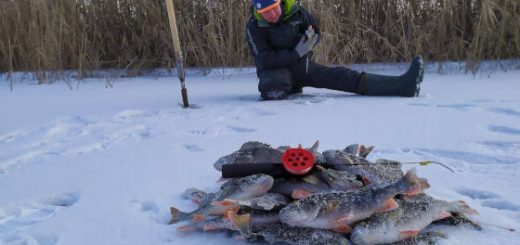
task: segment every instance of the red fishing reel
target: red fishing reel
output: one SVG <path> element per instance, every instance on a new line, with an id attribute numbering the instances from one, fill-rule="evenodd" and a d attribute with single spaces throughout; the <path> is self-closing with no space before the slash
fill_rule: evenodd
<path id="1" fill-rule="evenodd" d="M 291 173 L 291 174 L 300 176 L 308 174 L 312 169 L 314 167 L 315 159 L 314 155 L 309 151 L 300 147 L 298 148 L 288 148 L 282 156 L 282 162 L 283 166 L 287 172 Z"/>
<path id="2" fill-rule="evenodd" d="M 297 148 L 290 148 L 286 149 L 281 158 L 281 162 L 273 163 L 242 163 L 226 164 L 222 166 L 222 178 L 228 178 L 243 177 L 255 174 L 264 173 L 273 176 L 293 175 L 298 176 L 303 176 L 311 172 L 315 164 L 315 156 L 308 150 L 304 149 L 300 146 Z"/>

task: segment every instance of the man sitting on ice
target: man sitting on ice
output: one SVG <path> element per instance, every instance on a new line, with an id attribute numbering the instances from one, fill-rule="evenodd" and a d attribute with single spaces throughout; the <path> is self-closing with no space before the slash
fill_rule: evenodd
<path id="1" fill-rule="evenodd" d="M 354 71 L 345 67 L 331 67 L 318 64 L 312 61 L 312 49 L 318 42 L 320 33 L 316 21 L 297 0 L 254 0 L 251 12 L 251 16 L 247 24 L 247 40 L 255 61 L 259 83 L 258 88 L 264 100 L 277 100 L 286 98 L 289 94 L 302 92 L 302 87 L 308 86 L 318 88 L 324 88 L 354 93 L 362 95 L 391 96 L 400 96 L 411 97 L 419 95 L 420 87 L 423 77 L 423 59 L 419 56 L 413 60 L 408 71 L 400 76 L 386 76 Z"/>

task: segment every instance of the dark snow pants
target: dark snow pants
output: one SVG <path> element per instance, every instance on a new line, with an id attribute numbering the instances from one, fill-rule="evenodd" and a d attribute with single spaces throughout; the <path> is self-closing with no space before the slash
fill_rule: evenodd
<path id="1" fill-rule="evenodd" d="M 356 93 L 361 73 L 350 69 L 346 67 L 329 67 L 309 61 L 309 66 L 308 73 L 306 73 L 306 60 L 301 58 L 298 62 L 286 68 L 270 70 L 265 70 L 258 73 L 259 81 L 258 89 L 263 99 L 270 100 L 282 99 L 292 92 L 306 86 L 318 88 L 324 88 L 341 91 Z"/>

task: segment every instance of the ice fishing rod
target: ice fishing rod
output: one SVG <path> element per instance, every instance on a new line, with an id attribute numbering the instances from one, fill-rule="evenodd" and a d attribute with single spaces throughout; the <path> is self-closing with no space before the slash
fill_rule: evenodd
<path id="1" fill-rule="evenodd" d="M 175 15 L 175 11 L 173 3 L 173 0 L 166 0 L 167 12 L 168 12 L 169 22 L 173 44 L 176 63 L 177 72 L 181 85 L 181 92 L 183 103 L 184 108 L 189 108 L 188 93 L 185 84 L 185 73 L 183 61 L 183 56 L 181 48 L 176 19 Z"/>
<path id="2" fill-rule="evenodd" d="M 436 164 L 441 166 L 445 168 L 450 171 L 450 172 L 455 173 L 455 172 L 452 168 L 445 164 L 440 162 L 433 161 L 427 160 L 423 160 L 425 161 L 411 162 L 400 162 L 398 163 L 405 164 L 425 166 L 432 164 Z M 374 164 L 360 163 L 350 163 L 346 164 L 342 163 L 338 164 L 333 164 L 327 163 L 322 165 L 329 166 L 337 166 L 341 165 L 354 166 L 372 165 Z"/>
<path id="3" fill-rule="evenodd" d="M 262 173 L 274 176 L 283 176 L 287 175 L 296 176 L 304 176 L 311 172 L 315 165 L 315 156 L 308 150 L 304 149 L 300 146 L 297 148 L 288 148 L 283 154 L 279 163 L 248 163 L 228 164 L 222 165 L 222 178 L 229 178 L 242 177 Z"/>
<path id="4" fill-rule="evenodd" d="M 426 166 L 432 164 L 436 164 L 441 166 L 447 169 L 453 173 L 455 173 L 455 171 L 447 165 L 441 162 L 440 162 L 425 160 L 426 161 L 412 162 L 403 162 L 403 164 L 417 164 L 421 166 Z"/>
<path id="5" fill-rule="evenodd" d="M 242 177 L 261 173 L 270 175 L 275 177 L 284 176 L 304 176 L 311 172 L 311 170 L 316 166 L 314 155 L 309 150 L 303 149 L 299 146 L 298 148 L 289 148 L 283 153 L 280 163 L 244 163 L 226 164 L 222 166 L 222 178 L 229 178 Z M 436 164 L 445 168 L 454 173 L 455 171 L 447 165 L 440 162 L 425 160 L 427 161 L 413 162 L 402 162 L 402 164 L 417 164 L 421 166 L 426 166 L 432 164 Z M 374 165 L 372 164 L 363 163 L 341 164 L 334 164 L 326 163 L 324 164 L 319 164 L 325 167 L 342 165 L 349 166 L 353 166 Z"/>

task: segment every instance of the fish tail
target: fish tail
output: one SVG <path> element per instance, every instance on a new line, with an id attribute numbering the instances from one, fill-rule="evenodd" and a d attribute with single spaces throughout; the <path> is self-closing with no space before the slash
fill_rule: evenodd
<path id="1" fill-rule="evenodd" d="M 170 224 L 174 224 L 184 220 L 188 220 L 190 218 L 190 214 L 179 211 L 177 208 L 173 207 L 170 208 L 171 215 L 171 219 L 169 223 Z"/>
<path id="2" fill-rule="evenodd" d="M 194 188 L 189 188 L 181 195 L 186 199 L 191 200 L 196 203 L 202 201 L 203 198 L 208 195 L 207 193 L 198 189 Z"/>
<path id="3" fill-rule="evenodd" d="M 421 186 L 421 190 L 427 189 L 430 188 L 430 185 L 427 179 L 425 178 L 419 178 L 419 181 Z"/>
<path id="4" fill-rule="evenodd" d="M 366 147 L 366 146 L 362 144 L 361 146 L 360 144 L 359 151 L 359 157 L 363 158 L 367 158 L 368 155 L 372 152 L 375 147 L 374 146 L 370 146 Z"/>
<path id="5" fill-rule="evenodd" d="M 457 201 L 455 201 L 450 203 L 449 210 L 451 212 L 465 214 L 470 215 L 474 215 L 478 214 L 478 211 L 470 207 L 468 204 L 461 200 Z"/>
<path id="6" fill-rule="evenodd" d="M 232 222 L 223 222 L 219 223 L 210 223 L 203 225 L 203 231 L 211 231 L 225 229 L 232 229 L 232 224 L 229 224 Z"/>
<path id="7" fill-rule="evenodd" d="M 404 189 L 404 193 L 408 195 L 415 195 L 419 194 L 422 190 L 427 188 L 430 186 L 429 185 L 426 179 L 420 179 L 417 177 L 415 167 L 414 169 L 408 170 L 400 182 L 403 184 Z"/>
<path id="8" fill-rule="evenodd" d="M 291 195 L 292 198 L 295 199 L 302 199 L 311 196 L 313 193 L 309 191 L 302 189 L 294 189 Z"/>
<path id="9" fill-rule="evenodd" d="M 182 225 L 184 226 L 179 226 L 177 229 L 177 231 L 182 232 L 191 232 L 196 230 L 196 227 L 192 225 Z"/>
<path id="10" fill-rule="evenodd" d="M 210 204 L 213 206 L 229 207 L 233 207 L 232 206 L 237 204 L 237 201 L 230 199 L 224 199 L 226 200 L 219 201 L 215 201 Z"/>
<path id="11" fill-rule="evenodd" d="M 242 237 L 246 238 L 250 236 L 249 225 L 250 220 L 250 216 L 249 214 L 241 215 L 237 215 L 237 211 L 235 210 L 231 210 L 227 212 L 227 217 L 233 222 L 233 226 L 237 228 L 240 233 Z"/>

